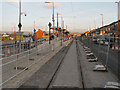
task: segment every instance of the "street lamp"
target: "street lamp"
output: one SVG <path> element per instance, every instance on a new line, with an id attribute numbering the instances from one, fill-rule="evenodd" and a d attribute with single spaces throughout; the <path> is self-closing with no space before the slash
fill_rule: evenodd
<path id="1" fill-rule="evenodd" d="M 118 38 L 119 36 L 119 2 L 120 4 L 119 0 L 118 2 L 114 2 L 118 4 Z M 117 40 L 119 41 L 119 39 Z M 118 43 L 119 43 L 120 42 L 118 42 Z"/>
<path id="2" fill-rule="evenodd" d="M 55 29 L 55 25 L 54 12 L 54 2 L 47 1 L 44 3 L 52 3 L 53 9 L 53 19 L 52 17 L 53 23 L 53 33 L 55 39 L 54 31 Z M 54 38 L 53 40 L 53 52 L 54 50 Z"/>
<path id="3" fill-rule="evenodd" d="M 61 15 L 61 26 L 63 30 L 63 18 L 61 13 L 58 13 L 58 15 Z"/>
<path id="4" fill-rule="evenodd" d="M 51 36 L 51 31 L 50 33 L 51 25 L 52 25 L 50 21 L 48 25 L 49 27 L 49 45 L 51 42 L 50 43 Z"/>
<path id="5" fill-rule="evenodd" d="M 22 12 L 21 11 L 21 0 L 19 0 L 19 22 L 18 26 L 19 28 L 19 32 L 21 32 L 21 26 L 22 28 L 21 19 L 21 15 L 23 15 L 23 13 L 26 17 L 26 13 Z"/>
<path id="6" fill-rule="evenodd" d="M 102 34 L 103 32 L 103 14 L 99 14 L 102 16 Z"/>
<path id="7" fill-rule="evenodd" d="M 61 13 L 57 13 L 57 15 L 61 15 L 61 30 L 64 29 L 63 26 L 63 18 Z M 61 47 L 62 45 L 62 30 L 61 32 Z M 58 27 L 58 24 L 57 25 Z"/>
<path id="8" fill-rule="evenodd" d="M 103 26 L 103 14 L 99 14 L 102 16 L 102 28 Z"/>
<path id="9" fill-rule="evenodd" d="M 55 25 L 54 13 L 54 2 L 47 1 L 44 3 L 52 3 L 53 9 L 53 19 L 52 17 L 53 23 L 53 33 L 54 35 Z"/>
<path id="10" fill-rule="evenodd" d="M 96 19 L 94 19 L 94 27 L 96 30 Z"/>
<path id="11" fill-rule="evenodd" d="M 19 0 L 19 25 L 18 23 L 19 32 L 21 32 L 21 26 L 22 28 L 21 19 L 21 15 L 25 15 L 26 17 L 26 13 L 22 12 L 21 11 L 21 0 Z M 21 35 L 20 33 L 19 45 L 19 49 L 21 52 Z"/>

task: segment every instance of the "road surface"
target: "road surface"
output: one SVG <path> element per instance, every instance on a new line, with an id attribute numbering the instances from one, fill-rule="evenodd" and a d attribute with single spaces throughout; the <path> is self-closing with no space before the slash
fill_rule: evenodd
<path id="1" fill-rule="evenodd" d="M 83 88 L 81 89 L 90 88 L 104 88 L 105 84 L 109 81 L 113 81 L 117 82 L 117 78 L 108 68 L 108 72 L 103 72 L 99 71 L 97 72 L 93 71 L 93 67 L 97 64 L 101 64 L 101 61 L 95 62 L 88 62 L 85 52 L 81 43 L 79 40 L 73 40 L 68 46 L 64 47 L 54 56 L 42 67 L 31 77 L 18 88 L 41 88 L 45 89 L 50 88 Z"/>

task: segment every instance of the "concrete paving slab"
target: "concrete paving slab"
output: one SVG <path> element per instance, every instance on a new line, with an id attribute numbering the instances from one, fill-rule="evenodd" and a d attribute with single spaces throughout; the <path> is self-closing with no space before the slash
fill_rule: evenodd
<path id="1" fill-rule="evenodd" d="M 102 64 L 101 61 L 95 62 L 88 62 L 88 60 L 87 60 L 85 52 L 81 44 L 79 44 L 79 47 L 81 56 L 80 61 L 81 59 L 81 64 L 83 68 L 82 67 L 85 82 L 85 88 L 104 88 L 104 87 L 106 83 L 106 82 L 111 81 L 117 82 L 117 79 L 115 75 L 108 69 L 108 72 L 94 71 L 93 72 L 93 67 L 97 64 Z"/>
<path id="2" fill-rule="evenodd" d="M 42 55 L 36 55 L 32 58 L 34 58 L 34 60 L 28 62 L 31 64 L 34 62 L 37 62 L 30 67 L 28 68 L 30 69 L 26 70 L 23 72 L 19 74 L 15 77 L 7 82 L 3 85 L 3 88 L 16 88 L 20 86 L 22 85 L 20 84 L 22 84 L 27 80 L 36 72 L 45 64 L 46 64 L 46 61 L 47 63 L 50 59 L 51 58 L 55 55 L 56 55 L 56 53 L 64 46 L 59 46 L 61 47 L 56 48 L 54 52 L 48 53 L 50 52 L 45 52 L 45 51 L 40 54 Z M 19 69 L 18 71 L 20 71 Z"/>
<path id="3" fill-rule="evenodd" d="M 22 84 L 23 85 L 19 87 L 21 88 L 27 88 L 32 87 L 43 88 L 47 88 L 49 84 L 49 83 L 51 80 L 51 79 L 55 72 L 58 66 L 62 59 L 60 58 L 64 57 L 65 54 L 68 47 L 63 47 L 60 51 L 55 54 L 50 60 L 49 58 L 49 61 L 44 64 L 37 72 L 32 75 L 34 76 L 31 76 L 28 80 L 27 82 L 26 80 L 26 82 Z"/>
<path id="4" fill-rule="evenodd" d="M 66 57 L 65 57 L 63 62 L 58 72 L 54 81 L 53 82 L 52 87 L 57 88 L 64 87 L 65 88 L 66 87 L 71 88 L 75 87 L 73 88 L 77 87 L 75 88 L 82 88 L 82 84 L 80 82 L 80 74 L 78 66 L 77 56 L 76 47 L 75 41 L 73 41 L 73 43 L 70 48 L 67 54 L 66 53 Z"/>

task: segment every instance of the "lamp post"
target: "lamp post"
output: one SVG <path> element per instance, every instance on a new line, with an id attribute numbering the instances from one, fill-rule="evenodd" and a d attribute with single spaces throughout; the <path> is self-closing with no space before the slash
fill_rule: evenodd
<path id="1" fill-rule="evenodd" d="M 57 11 L 57 29 L 59 26 L 58 20 L 59 16 L 58 18 L 59 13 Z"/>
<path id="2" fill-rule="evenodd" d="M 21 26 L 22 28 L 21 19 L 21 0 L 19 2 L 19 22 L 18 26 L 19 28 L 19 32 L 21 32 Z"/>
<path id="3" fill-rule="evenodd" d="M 51 25 L 52 25 L 50 21 L 48 25 L 49 27 L 49 45 L 51 42 L 50 43 L 51 36 L 51 31 L 50 33 Z"/>
<path id="4" fill-rule="evenodd" d="M 64 19 L 63 21 L 63 43 L 64 41 Z"/>
<path id="5" fill-rule="evenodd" d="M 18 23 L 19 32 L 21 32 L 22 25 L 21 22 L 21 16 L 23 13 L 26 17 L 26 13 L 22 12 L 21 11 L 21 0 L 19 0 L 19 25 Z M 20 33 L 19 46 L 19 47 L 18 54 L 20 50 L 21 52 L 21 33 Z"/>
<path id="6" fill-rule="evenodd" d="M 99 14 L 102 16 L 102 34 L 103 32 L 103 14 Z"/>
<path id="7" fill-rule="evenodd" d="M 102 28 L 103 26 L 103 14 L 99 14 L 102 16 Z"/>
<path id="8" fill-rule="evenodd" d="M 63 18 L 61 13 L 58 13 L 58 15 L 61 15 L 61 47 L 62 45 L 62 35 L 63 23 Z"/>
<path id="9" fill-rule="evenodd" d="M 96 30 L 96 19 L 94 19 L 94 27 Z"/>
<path id="10" fill-rule="evenodd" d="M 18 26 L 19 28 L 19 32 L 21 32 L 21 26 L 22 28 L 21 20 L 21 16 L 23 13 L 26 17 L 26 13 L 22 12 L 21 11 L 21 0 L 19 0 L 19 22 Z"/>
<path id="11" fill-rule="evenodd" d="M 117 37 L 118 35 L 118 44 L 119 42 L 119 4 L 120 6 L 119 2 L 120 4 L 119 0 L 118 2 L 114 2 L 117 3 L 118 7 L 118 12 L 117 10 L 118 14 L 118 28 L 117 29 L 118 33 Z"/>
<path id="12" fill-rule="evenodd" d="M 52 19 L 53 23 L 53 33 L 55 39 L 54 31 L 55 29 L 55 25 L 54 12 L 54 2 L 47 1 L 44 3 L 52 3 L 53 9 L 53 15 Z M 54 38 L 53 40 L 53 52 L 54 50 Z"/>
<path id="13" fill-rule="evenodd" d="M 45 1 L 47 2 L 44 3 L 52 3 L 53 9 L 53 15 L 52 19 L 53 23 L 53 35 L 54 33 L 55 28 L 55 24 L 54 13 L 54 2 Z"/>

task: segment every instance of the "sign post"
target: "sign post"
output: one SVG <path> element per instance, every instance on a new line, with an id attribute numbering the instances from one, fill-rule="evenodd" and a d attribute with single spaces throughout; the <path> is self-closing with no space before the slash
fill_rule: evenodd
<path id="1" fill-rule="evenodd" d="M 51 35 L 50 28 L 51 30 L 51 25 L 52 25 L 50 21 L 48 25 L 49 27 L 49 44 L 51 44 L 50 39 Z"/>

